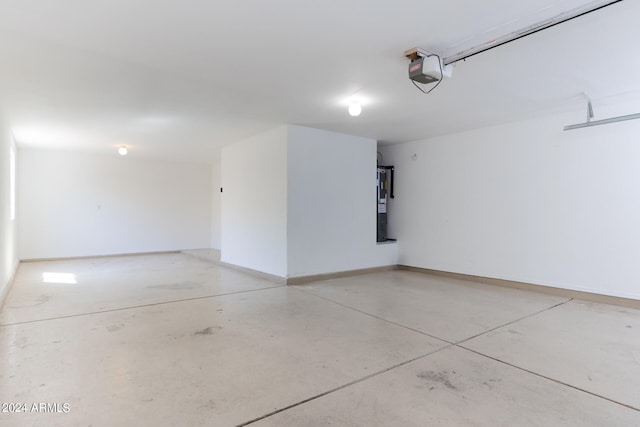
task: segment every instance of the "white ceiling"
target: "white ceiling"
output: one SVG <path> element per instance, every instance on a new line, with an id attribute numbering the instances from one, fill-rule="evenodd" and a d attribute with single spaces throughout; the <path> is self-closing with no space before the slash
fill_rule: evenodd
<path id="1" fill-rule="evenodd" d="M 0 0 L 0 107 L 9 120 L 19 145 L 115 153 L 114 146 L 129 144 L 132 155 L 171 158 L 188 161 L 208 162 L 216 160 L 220 147 L 282 123 L 292 123 L 369 137 L 388 143 L 402 142 L 525 118 L 554 110 L 576 110 L 578 119 L 584 115 L 584 99 L 579 95 L 586 89 L 595 100 L 640 92 L 640 57 L 636 43 L 640 36 L 640 1 L 628 0 L 457 63 L 452 78 L 444 81 L 430 96 L 422 95 L 410 83 L 403 51 L 417 46 L 443 55 L 482 42 L 591 1 L 587 0 L 484 0 L 437 1 L 433 0 L 355 0 L 337 1 L 273 0 L 218 1 L 120 0 Z M 363 112 L 357 119 L 348 116 L 346 99 L 353 94 L 362 98 Z"/>

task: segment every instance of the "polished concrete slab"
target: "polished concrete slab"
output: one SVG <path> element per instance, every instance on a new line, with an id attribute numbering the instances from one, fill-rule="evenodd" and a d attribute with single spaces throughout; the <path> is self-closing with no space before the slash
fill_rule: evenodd
<path id="1" fill-rule="evenodd" d="M 100 420 L 109 420 L 108 425 L 234 425 L 313 396 L 444 347 L 446 343 L 353 311 L 287 287 L 280 288 L 43 321 L 31 322 L 0 327 L 0 348 L 4 349 L 0 363 L 0 402 L 67 402 L 72 410 L 67 414 L 44 415 L 16 414 L 9 421 L 25 422 L 18 425 L 43 425 L 43 420 L 52 420 L 67 425 L 88 425 Z M 0 414 L 0 424 L 5 425 L 7 414 Z"/>
<path id="2" fill-rule="evenodd" d="M 640 425 L 637 397 L 639 323 L 638 310 L 592 303 L 405 271 L 385 272 L 286 287 L 195 257 L 212 254 L 200 252 L 26 263 L 21 266 L 0 318 L 0 404 L 25 404 L 26 412 L 0 412 L 0 426 L 123 426 L 346 425 L 350 426 L 429 425 L 541 425 Z"/>
<path id="3" fill-rule="evenodd" d="M 408 271 L 392 271 L 301 285 L 300 289 L 347 306 L 414 329 L 453 343 L 469 338 L 504 324 L 530 315 L 568 301 L 567 298 L 546 295 L 522 290 L 489 286 L 472 282 Z"/>
<path id="4" fill-rule="evenodd" d="M 21 263 L 16 274 L 15 283 L 0 315 L 0 324 L 5 324 L 131 307 L 170 301 L 219 295 L 227 293 L 275 287 L 275 283 L 228 269 L 221 268 L 191 256 L 179 253 L 96 258 Z"/>
<path id="5" fill-rule="evenodd" d="M 572 301 L 560 307 L 489 333 L 463 344 L 466 347 L 498 359 L 570 385 L 633 407 L 640 410 L 640 310 L 610 305 L 576 301 Z"/>
<path id="6" fill-rule="evenodd" d="M 271 416 L 253 424 L 257 427 L 344 426 L 520 426 L 635 426 L 640 422 L 640 413 L 630 409 L 528 373 L 456 347 L 452 347 L 336 392 Z"/>

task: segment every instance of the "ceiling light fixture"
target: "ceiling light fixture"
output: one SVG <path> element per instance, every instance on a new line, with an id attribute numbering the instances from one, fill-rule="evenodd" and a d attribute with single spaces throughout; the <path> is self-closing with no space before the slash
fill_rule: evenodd
<path id="1" fill-rule="evenodd" d="M 128 153 L 128 149 L 127 147 L 123 145 L 118 148 L 118 154 L 120 154 L 122 156 L 126 156 Z"/>
<path id="2" fill-rule="evenodd" d="M 360 115 L 362 111 L 362 108 L 360 104 L 355 102 L 350 104 L 348 110 L 349 114 L 353 117 L 356 117 Z"/>

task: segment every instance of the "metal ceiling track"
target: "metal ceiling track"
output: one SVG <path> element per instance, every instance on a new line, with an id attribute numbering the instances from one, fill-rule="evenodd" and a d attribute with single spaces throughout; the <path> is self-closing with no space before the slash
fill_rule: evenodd
<path id="1" fill-rule="evenodd" d="M 588 127 L 601 125 L 624 121 L 632 120 L 636 119 L 640 119 L 640 113 L 633 114 L 620 116 L 599 120 L 593 121 L 591 120 L 594 116 L 592 101 L 588 94 L 585 91 L 584 94 L 587 100 L 587 118 L 585 123 L 570 125 L 564 127 L 564 131 Z"/>
<path id="2" fill-rule="evenodd" d="M 634 114 L 614 117 L 600 120 L 592 121 L 588 121 L 584 123 L 565 126 L 564 129 L 565 131 L 588 127 L 613 123 L 618 122 L 631 120 L 640 119 L 640 113 L 636 113 Z"/>
<path id="3" fill-rule="evenodd" d="M 443 65 L 448 65 L 460 61 L 489 50 L 552 27 L 568 21 L 623 1 L 623 0 L 606 1 L 601 0 L 589 2 L 585 5 L 560 14 L 553 17 L 530 26 L 513 32 L 495 39 L 457 53 L 443 59 Z"/>

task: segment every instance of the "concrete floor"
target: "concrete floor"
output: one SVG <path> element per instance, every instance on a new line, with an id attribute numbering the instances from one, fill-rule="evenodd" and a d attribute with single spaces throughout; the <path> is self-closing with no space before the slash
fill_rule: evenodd
<path id="1" fill-rule="evenodd" d="M 586 302 L 405 271 L 394 271 L 285 287 L 181 253 L 21 264 L 0 318 L 0 403 L 19 405 L 27 412 L 0 412 L 1 426 L 235 426 L 428 426 L 640 426 L 640 310 Z M 33 404 L 49 403 L 44 412 L 33 411 Z"/>

